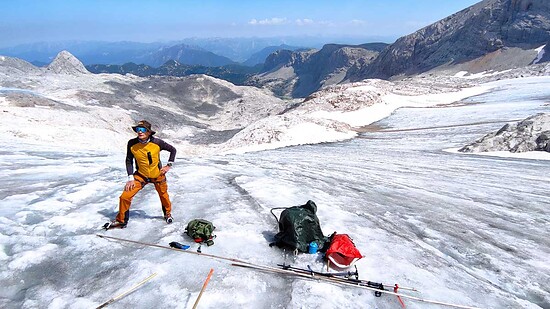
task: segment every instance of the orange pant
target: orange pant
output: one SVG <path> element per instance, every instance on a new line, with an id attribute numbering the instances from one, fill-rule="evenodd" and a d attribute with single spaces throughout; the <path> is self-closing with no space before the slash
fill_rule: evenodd
<path id="1" fill-rule="evenodd" d="M 119 212 L 115 220 L 127 224 L 129 219 L 129 211 L 133 197 L 149 182 L 145 179 L 136 174 L 134 175 L 135 181 L 135 187 L 128 191 L 123 191 L 120 197 L 119 208 Z M 153 183 L 158 194 L 161 202 L 163 213 L 165 217 L 171 214 L 171 204 L 168 193 L 168 188 L 165 175 L 161 175 L 155 179 L 149 179 Z"/>

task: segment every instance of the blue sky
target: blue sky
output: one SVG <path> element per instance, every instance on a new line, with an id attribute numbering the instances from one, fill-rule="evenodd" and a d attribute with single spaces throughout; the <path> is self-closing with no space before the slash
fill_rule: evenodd
<path id="1" fill-rule="evenodd" d="M 155 1 L 125 0 L 65 0 L 38 0 L 16 1 L 0 0 L 1 19 L 0 24 L 0 47 L 39 41 L 85 40 L 118 41 L 122 40 L 144 42 L 177 40 L 192 37 L 264 37 L 298 35 L 337 37 L 378 37 L 396 38 L 410 33 L 480 1 L 477 0 L 349 0 L 333 1 L 317 0 L 313 1 L 305 0 L 234 0 L 230 1 L 214 0 L 159 0 Z"/>

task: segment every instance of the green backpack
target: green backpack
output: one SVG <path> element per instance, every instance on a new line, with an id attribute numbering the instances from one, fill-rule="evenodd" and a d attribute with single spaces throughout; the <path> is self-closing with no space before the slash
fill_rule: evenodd
<path id="1" fill-rule="evenodd" d="M 189 236 L 194 239 L 195 242 L 200 243 L 205 242 L 209 246 L 214 245 L 213 239 L 216 236 L 212 234 L 216 227 L 209 221 L 202 219 L 194 219 L 189 222 L 186 229 L 185 228 L 185 233 Z"/>

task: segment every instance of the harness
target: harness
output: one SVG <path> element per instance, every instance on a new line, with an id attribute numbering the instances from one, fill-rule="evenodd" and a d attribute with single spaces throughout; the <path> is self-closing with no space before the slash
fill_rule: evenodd
<path id="1" fill-rule="evenodd" d="M 134 174 L 134 176 L 138 176 L 140 178 L 136 179 L 136 180 L 140 182 L 143 188 L 147 183 L 154 183 L 152 184 L 162 183 L 166 182 L 166 178 L 164 175 L 154 178 L 148 178 L 142 175 L 137 171 Z M 138 180 L 140 179 L 144 180 L 142 181 Z M 162 179 L 158 180 L 156 180 L 160 178 Z"/>

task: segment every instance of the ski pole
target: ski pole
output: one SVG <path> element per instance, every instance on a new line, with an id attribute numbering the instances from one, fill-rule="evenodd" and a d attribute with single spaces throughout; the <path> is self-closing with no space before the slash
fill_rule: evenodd
<path id="1" fill-rule="evenodd" d="M 305 273 L 296 272 L 291 270 L 256 264 L 233 258 L 184 250 L 169 247 L 156 244 L 109 236 L 96 234 L 98 237 L 117 241 L 131 243 L 139 245 L 176 251 L 182 253 L 197 255 L 209 258 L 220 260 L 230 261 L 231 265 L 258 270 L 295 276 L 310 280 L 314 279 L 355 287 L 397 296 L 404 298 L 418 301 L 428 303 L 451 307 L 469 309 L 479 309 L 478 307 L 468 306 L 442 302 L 413 296 L 370 287 L 360 283 L 355 283 L 352 281 L 347 282 L 343 280 L 337 280 L 336 277 L 326 277 L 322 276 L 312 277 L 309 271 Z"/>
<path id="2" fill-rule="evenodd" d="M 209 281 L 213 273 L 214 269 L 211 269 L 207 277 L 199 294 L 197 298 L 197 299 L 194 304 L 193 309 L 197 309 L 196 308 L 201 297 L 208 284 Z"/>
<path id="3" fill-rule="evenodd" d="M 311 274 L 312 276 L 316 275 L 320 276 L 329 277 L 339 281 L 355 283 L 373 287 L 377 287 L 381 286 L 390 288 L 393 288 L 395 285 L 374 282 L 370 281 L 351 278 L 346 276 L 353 276 L 358 275 L 358 272 L 343 272 L 337 273 L 339 272 L 332 273 L 326 272 L 319 272 L 312 270 L 310 266 L 306 269 L 302 268 L 294 267 L 288 264 L 276 264 L 283 269 L 287 269 Z M 399 289 L 413 291 L 417 292 L 418 290 L 412 287 L 403 287 L 399 286 Z M 345 276 L 347 277 L 339 277 L 341 276 Z"/>
<path id="4" fill-rule="evenodd" d="M 137 289 L 151 279 L 157 275 L 157 273 L 153 273 L 153 274 L 134 286 L 130 289 L 116 296 L 105 302 L 96 308 L 97 309 L 103 308 L 110 304 L 115 302 L 120 299 L 136 290 Z"/>
<path id="5" fill-rule="evenodd" d="M 320 274 L 330 276 L 337 276 L 350 277 L 354 276 L 357 278 L 359 274 L 358 273 L 356 270 L 355 272 L 349 271 L 342 272 L 324 273 L 318 272 L 313 270 L 310 265 L 307 265 L 307 270 L 308 270 L 313 274 Z M 289 265 L 284 265 L 286 264 L 280 265 L 282 264 L 277 264 L 277 265 L 282 267 L 283 268 L 294 268 Z"/>
<path id="6" fill-rule="evenodd" d="M 266 266 L 255 264 L 248 263 L 244 264 L 233 263 L 230 265 L 246 268 L 254 269 L 262 271 L 270 272 L 274 272 L 306 278 L 313 280 L 319 280 L 329 282 L 335 282 L 342 285 L 356 287 L 373 291 L 401 297 L 422 302 L 439 305 L 467 309 L 482 309 L 478 307 L 468 306 L 442 302 L 423 298 L 405 294 L 397 293 L 385 290 L 382 290 L 364 285 L 359 284 L 355 284 L 352 282 L 346 282 L 341 280 L 337 280 L 333 277 L 326 277 L 322 276 L 312 277 L 309 273 L 297 272 L 287 269 L 282 269 Z"/>

